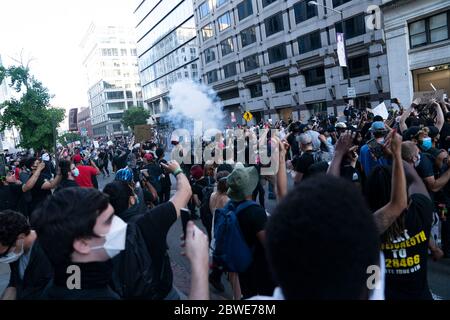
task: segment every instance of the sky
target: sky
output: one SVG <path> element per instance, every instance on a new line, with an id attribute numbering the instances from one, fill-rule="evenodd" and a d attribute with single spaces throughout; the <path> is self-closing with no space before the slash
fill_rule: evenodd
<path id="1" fill-rule="evenodd" d="M 88 106 L 86 73 L 82 65 L 82 52 L 79 45 L 91 22 L 106 24 L 135 25 L 133 14 L 137 0 L 0 0 L 0 55 L 4 65 L 18 64 L 11 57 L 20 60 L 21 54 L 24 65 L 31 59 L 30 67 L 31 73 L 47 87 L 54 96 L 51 102 L 53 106 L 67 109 L 86 107 Z"/>

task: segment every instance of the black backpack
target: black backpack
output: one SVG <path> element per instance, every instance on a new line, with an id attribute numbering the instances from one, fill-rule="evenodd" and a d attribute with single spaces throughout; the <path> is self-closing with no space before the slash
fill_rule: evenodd
<path id="1" fill-rule="evenodd" d="M 158 285 L 157 280 L 153 275 L 153 262 L 145 242 L 138 226 L 134 223 L 129 223 L 127 227 L 126 248 L 120 254 L 113 258 L 114 269 L 113 274 L 113 285 L 116 292 L 120 295 L 122 299 L 162 299 L 157 289 Z"/>

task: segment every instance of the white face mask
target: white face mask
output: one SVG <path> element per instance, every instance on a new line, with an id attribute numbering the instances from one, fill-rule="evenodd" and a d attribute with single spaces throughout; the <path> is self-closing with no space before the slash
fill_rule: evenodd
<path id="1" fill-rule="evenodd" d="M 23 245 L 23 239 L 21 242 L 21 249 L 19 253 L 14 252 L 16 248 L 10 252 L 5 256 L 1 258 L 0 259 L 0 263 L 4 263 L 7 264 L 12 263 L 16 261 L 22 256 L 24 252 Z"/>
<path id="2" fill-rule="evenodd" d="M 416 167 L 416 168 L 420 165 L 421 159 L 421 155 L 419 154 L 418 153 L 417 158 L 414 162 L 414 167 Z"/>
<path id="3" fill-rule="evenodd" d="M 111 227 L 109 231 L 106 235 L 101 235 L 107 239 L 104 244 L 100 246 L 92 247 L 92 250 L 102 249 L 102 248 L 106 251 L 107 255 L 111 258 L 115 257 L 118 254 L 125 249 L 126 237 L 127 224 L 123 220 L 116 216 L 114 216 L 112 220 Z"/>

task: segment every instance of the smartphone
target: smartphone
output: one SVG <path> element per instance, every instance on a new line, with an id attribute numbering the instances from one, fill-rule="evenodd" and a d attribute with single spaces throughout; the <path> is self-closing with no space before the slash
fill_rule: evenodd
<path id="1" fill-rule="evenodd" d="M 180 211 L 182 225 L 184 238 L 186 237 L 186 234 L 187 224 L 189 220 L 192 220 L 191 213 L 189 209 L 181 208 Z"/>

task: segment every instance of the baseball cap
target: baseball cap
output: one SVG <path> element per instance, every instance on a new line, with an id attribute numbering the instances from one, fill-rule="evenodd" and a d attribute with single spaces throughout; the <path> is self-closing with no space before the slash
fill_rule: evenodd
<path id="1" fill-rule="evenodd" d="M 347 129 L 347 125 L 343 122 L 338 122 L 337 124 L 336 122 L 335 128 L 338 129 Z"/>
<path id="2" fill-rule="evenodd" d="M 413 126 L 406 130 L 403 134 L 403 140 L 405 141 L 409 141 L 416 137 L 419 133 L 421 130 L 422 129 L 418 126 Z"/>
<path id="3" fill-rule="evenodd" d="M 82 161 L 82 157 L 78 154 L 74 155 L 73 159 L 74 163 L 80 163 Z"/>
<path id="4" fill-rule="evenodd" d="M 440 131 L 439 130 L 437 127 L 433 126 L 428 126 L 429 131 L 428 136 L 433 139 L 437 137 L 438 136 Z"/>
<path id="5" fill-rule="evenodd" d="M 386 131 L 386 129 L 385 125 L 383 121 L 376 121 L 372 123 L 370 130 L 373 131 Z"/>

